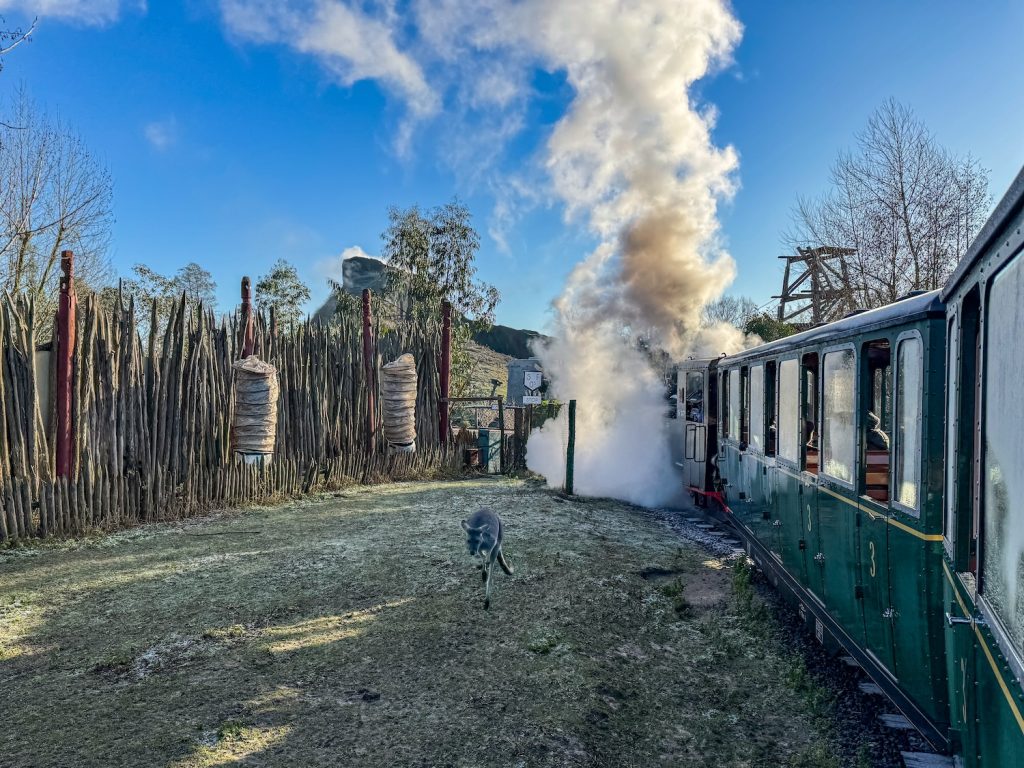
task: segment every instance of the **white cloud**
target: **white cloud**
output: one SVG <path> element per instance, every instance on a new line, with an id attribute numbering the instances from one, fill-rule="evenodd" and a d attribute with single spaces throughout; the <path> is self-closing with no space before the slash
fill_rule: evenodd
<path id="1" fill-rule="evenodd" d="M 115 22 L 125 10 L 134 10 L 145 12 L 147 8 L 146 0 L 0 0 L 0 12 L 11 11 L 19 12 L 31 17 L 37 16 L 41 19 L 54 18 L 98 26 Z"/>
<path id="2" fill-rule="evenodd" d="M 330 279 L 341 283 L 342 277 L 342 261 L 354 257 L 360 257 L 380 260 L 378 256 L 369 255 L 360 245 L 354 245 L 346 248 L 338 255 L 322 258 L 313 263 L 311 271 L 312 281 L 318 285 L 323 284 Z"/>
<path id="3" fill-rule="evenodd" d="M 413 123 L 436 113 L 440 107 L 440 98 L 428 85 L 422 69 L 414 58 L 399 49 L 399 20 L 392 4 L 385 2 L 370 10 L 370 4 L 350 4 L 332 0 L 220 0 L 222 19 L 229 34 L 241 41 L 283 44 L 300 53 L 311 55 L 332 78 L 345 87 L 364 80 L 376 80 L 403 101 L 409 111 L 395 141 L 401 154 L 407 150 Z"/>
<path id="4" fill-rule="evenodd" d="M 378 260 L 382 260 L 378 257 L 369 255 L 362 247 L 355 245 L 356 246 L 351 246 L 343 250 L 340 257 L 341 262 L 350 258 L 357 257 L 368 258 Z"/>
<path id="5" fill-rule="evenodd" d="M 167 119 L 152 122 L 146 125 L 143 130 L 144 136 L 149 143 L 158 151 L 162 152 L 167 150 L 177 142 L 178 138 L 178 128 L 176 119 L 172 117 Z"/>

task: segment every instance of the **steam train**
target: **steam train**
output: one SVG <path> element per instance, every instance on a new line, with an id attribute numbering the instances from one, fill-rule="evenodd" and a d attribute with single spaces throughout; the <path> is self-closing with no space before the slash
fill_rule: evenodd
<path id="1" fill-rule="evenodd" d="M 1024 354 L 1024 174 L 1022 170 L 943 289 L 914 296 L 733 355 L 710 360 L 689 360 L 679 366 L 677 402 L 684 433 L 683 481 L 696 500 L 735 527 L 751 557 L 783 594 L 794 600 L 821 642 L 845 649 L 929 742 L 964 767 L 1024 765 Z"/>

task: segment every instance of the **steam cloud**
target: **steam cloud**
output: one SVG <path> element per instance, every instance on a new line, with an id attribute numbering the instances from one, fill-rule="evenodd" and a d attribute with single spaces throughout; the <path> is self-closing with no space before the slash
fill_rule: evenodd
<path id="1" fill-rule="evenodd" d="M 743 335 L 729 328 L 700 329 L 702 305 L 719 295 L 734 277 L 734 262 L 717 248 L 717 202 L 733 192 L 732 174 L 738 162 L 732 149 L 717 149 L 709 138 L 714 112 L 697 110 L 688 95 L 692 85 L 729 56 L 740 35 L 740 26 L 721 2 L 654 2 L 625 5 L 608 2 L 582 6 L 537 4 L 534 30 L 541 31 L 542 51 L 551 65 L 565 69 L 577 96 L 548 143 L 548 164 L 557 190 L 571 211 L 585 211 L 602 244 L 573 271 L 563 295 L 556 301 L 556 342 L 539 352 L 557 395 L 579 401 L 575 485 L 579 493 L 621 498 L 648 506 L 669 502 L 680 488 L 665 411 L 664 384 L 625 332 L 650 335 L 677 359 L 691 351 L 706 355 L 734 351 L 743 345 Z M 529 466 L 557 486 L 564 480 L 565 413 L 530 438 Z"/>
<path id="2" fill-rule="evenodd" d="M 460 143 L 472 147 L 474 135 L 485 138 L 488 155 L 518 130 L 530 95 L 530 75 L 536 67 L 564 74 L 575 95 L 545 143 L 544 169 L 569 219 L 584 218 L 600 245 L 575 268 L 555 305 L 555 342 L 538 352 L 558 398 L 579 400 L 575 487 L 580 493 L 612 496 L 650 505 L 666 502 L 680 484 L 672 466 L 663 382 L 629 338 L 644 334 L 679 358 L 689 352 L 716 354 L 743 346 L 742 335 L 730 328 L 700 329 L 700 310 L 733 280 L 734 264 L 718 245 L 717 204 L 733 193 L 737 156 L 731 148 L 717 149 L 709 137 L 716 113 L 693 103 L 692 85 L 728 61 L 742 31 L 724 0 L 414 0 L 410 5 L 330 0 L 221 0 L 222 15 L 229 32 L 238 39 L 283 44 L 318 58 L 325 72 L 344 84 L 374 78 L 409 108 L 397 132 L 399 149 L 406 148 L 415 124 L 445 111 L 445 118 L 475 115 L 475 131 L 460 133 Z M 554 486 L 563 482 L 565 415 L 530 438 L 528 462 Z M 499 195 L 500 216 L 516 206 Z"/>

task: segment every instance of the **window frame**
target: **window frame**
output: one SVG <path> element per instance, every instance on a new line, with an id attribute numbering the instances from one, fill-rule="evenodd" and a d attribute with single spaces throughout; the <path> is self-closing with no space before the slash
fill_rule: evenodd
<path id="1" fill-rule="evenodd" d="M 961 537 L 957 523 L 959 484 L 961 480 L 957 469 L 959 436 L 959 413 L 962 404 L 958 394 L 961 389 L 961 307 L 957 304 L 946 307 L 946 372 L 943 383 L 942 428 L 942 544 L 956 571 L 961 570 L 962 559 L 956 545 Z"/>
<path id="2" fill-rule="evenodd" d="M 797 353 L 799 380 L 798 420 L 799 438 L 799 471 L 811 475 L 816 481 L 820 473 L 821 455 L 821 444 L 822 362 L 824 353 L 820 347 L 814 347 L 812 352 L 805 349 Z M 808 441 L 804 431 L 805 427 L 804 422 L 806 413 L 811 413 L 813 431 L 818 440 L 817 454 L 818 460 L 818 470 L 813 472 L 807 467 Z M 813 367 L 805 363 L 805 359 L 813 356 L 816 362 Z M 813 388 L 808 387 L 808 371 L 813 374 Z M 813 402 L 814 408 L 806 408 Z"/>
<path id="3" fill-rule="evenodd" d="M 858 406 L 860 393 L 859 359 L 855 342 L 846 342 L 841 344 L 825 347 L 819 352 L 818 371 L 819 400 L 817 404 L 818 408 L 818 448 L 819 454 L 818 476 L 849 490 L 855 494 L 858 479 L 859 419 Z M 826 392 L 824 377 L 826 355 L 849 350 L 854 355 L 853 366 L 853 435 L 851 480 L 847 481 L 829 474 L 825 469 L 825 425 L 824 421 Z"/>
<path id="4" fill-rule="evenodd" d="M 739 446 L 742 441 L 742 380 L 740 367 L 735 367 L 727 370 L 728 386 L 728 396 L 727 411 L 728 415 L 727 428 L 727 439 Z M 735 435 L 731 427 L 734 418 L 735 420 Z"/>
<path id="5" fill-rule="evenodd" d="M 927 374 L 927 367 L 925 363 L 925 346 L 923 337 L 918 329 L 901 332 L 896 338 L 891 361 L 893 368 L 892 417 L 889 477 L 890 497 L 889 502 L 892 507 L 916 519 L 920 520 L 924 482 L 926 474 L 923 465 L 923 445 L 925 434 L 924 424 L 925 406 L 925 378 Z M 900 502 L 897 481 L 897 457 L 902 448 L 902 440 L 899 429 L 898 418 L 901 406 L 899 393 L 901 373 L 899 363 L 900 344 L 914 338 L 920 346 L 920 386 L 918 394 L 921 409 L 917 422 L 918 436 L 915 459 L 918 475 L 917 507 L 911 507 Z"/>
<path id="6" fill-rule="evenodd" d="M 748 402 L 747 406 L 748 418 L 748 450 L 759 455 L 766 455 L 767 439 L 767 432 L 765 420 L 765 397 L 766 393 L 765 378 L 765 367 L 764 360 L 749 364 L 747 380 L 747 396 Z M 761 445 L 754 446 L 754 422 L 756 415 L 754 407 L 754 378 L 753 373 L 755 369 L 759 369 L 761 382 L 760 425 L 761 430 L 760 437 Z"/>
<path id="7" fill-rule="evenodd" d="M 729 377 L 729 368 L 721 367 L 718 372 L 719 376 L 718 388 L 719 390 L 719 401 L 718 405 L 719 417 L 720 444 L 724 445 L 725 441 L 729 439 L 728 421 Z"/>
<path id="8" fill-rule="evenodd" d="M 1024 640 L 1019 644 L 1011 635 L 995 606 L 987 597 L 986 583 L 985 550 L 987 543 L 985 533 L 985 513 L 987 509 L 986 484 L 983 479 L 987 463 L 988 441 L 987 431 L 988 405 L 986 390 L 989 374 L 989 338 L 991 324 L 989 320 L 990 298 L 996 279 L 1019 259 L 1024 261 L 1024 250 L 1017 245 L 1009 256 L 987 275 L 975 294 L 977 316 L 974 329 L 975 376 L 972 382 L 973 398 L 973 433 L 974 449 L 971 474 L 973 496 L 972 523 L 977 543 L 975 570 L 975 598 L 981 614 L 986 620 L 990 631 L 1013 673 L 1019 678 L 1024 677 Z M 961 317 L 961 335 L 963 327 Z"/>
<path id="9" fill-rule="evenodd" d="M 738 442 L 741 451 L 745 452 L 750 450 L 750 363 L 739 367 L 739 438 Z"/>
<path id="10" fill-rule="evenodd" d="M 797 352 L 789 356 L 782 357 L 777 360 L 776 370 L 778 379 L 776 387 L 777 413 L 777 440 L 775 458 L 798 472 L 801 466 L 805 440 L 802 439 L 803 431 L 803 425 L 801 417 L 801 410 L 803 394 L 801 353 Z M 790 361 L 795 362 L 796 406 L 795 418 L 796 452 L 795 457 L 791 458 L 783 454 L 782 450 L 781 427 L 782 420 L 781 405 L 781 377 L 783 364 Z"/>
<path id="11" fill-rule="evenodd" d="M 681 393 L 677 392 L 677 414 L 681 408 L 683 420 L 689 423 L 707 424 L 707 411 L 706 407 L 707 395 L 707 385 L 708 377 L 704 369 L 696 368 L 683 369 Z M 702 417 L 700 422 L 691 419 L 692 411 L 688 406 L 690 390 L 689 383 L 691 376 L 700 376 L 701 409 Z M 683 395 L 680 404 L 679 394 Z"/>
<path id="12" fill-rule="evenodd" d="M 778 393 L 777 389 L 778 381 L 778 360 L 774 358 L 763 360 L 763 386 L 764 390 L 763 403 L 763 431 L 765 444 L 763 454 L 766 458 L 774 458 L 778 452 Z M 774 444 L 770 441 L 771 435 L 769 428 L 773 422 L 775 426 Z"/>

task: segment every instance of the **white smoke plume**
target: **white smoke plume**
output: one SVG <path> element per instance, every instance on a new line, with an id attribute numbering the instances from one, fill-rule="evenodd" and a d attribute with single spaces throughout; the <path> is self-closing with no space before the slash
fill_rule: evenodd
<path id="1" fill-rule="evenodd" d="M 663 381 L 629 339 L 629 331 L 651 333 L 678 360 L 686 353 L 717 354 L 743 348 L 742 333 L 722 327 L 700 331 L 701 306 L 721 294 L 735 274 L 732 260 L 717 249 L 717 203 L 732 192 L 736 153 L 714 147 L 710 135 L 714 112 L 697 110 L 690 97 L 691 86 L 728 58 L 741 30 L 723 3 L 715 1 L 637 3 L 539 4 L 533 7 L 542 18 L 528 28 L 542 31 L 537 41 L 551 65 L 565 68 L 577 95 L 548 142 L 548 163 L 556 189 L 572 212 L 584 212 L 602 244 L 574 270 L 563 295 L 556 301 L 556 343 L 538 351 L 558 397 L 578 400 L 575 487 L 578 493 L 616 497 L 647 505 L 665 504 L 677 494 L 681 482 L 675 471 Z M 556 486 L 564 481 L 565 412 L 529 440 L 528 464 Z"/>
<path id="2" fill-rule="evenodd" d="M 678 360 L 688 353 L 720 354 L 743 347 L 742 334 L 721 327 L 701 332 L 701 306 L 720 295 L 734 277 L 734 264 L 718 245 L 717 205 L 733 193 L 737 157 L 732 148 L 716 148 L 710 137 L 716 113 L 694 100 L 693 85 L 728 62 L 742 32 L 725 0 L 429 0 L 367 2 L 326 0 L 221 0 L 224 24 L 236 39 L 279 43 L 317 57 L 325 71 L 344 84 L 372 77 L 409 107 L 398 138 L 405 144 L 415 123 L 437 115 L 457 126 L 465 115 L 475 116 L 475 130 L 460 132 L 458 147 L 474 148 L 474 137 L 485 136 L 488 155 L 498 155 L 498 143 L 518 131 L 530 96 L 530 74 L 536 67 L 564 75 L 574 97 L 546 140 L 542 161 L 555 198 L 563 202 L 568 220 L 584 220 L 600 243 L 574 270 L 555 305 L 555 343 L 539 352 L 557 397 L 579 401 L 575 488 L 582 494 L 613 496 L 651 505 L 667 501 L 680 483 L 672 468 L 664 384 L 631 340 L 642 334 L 660 344 Z M 564 470 L 564 416 L 530 439 L 528 464 L 559 486 Z M 502 216 L 515 208 L 505 200 Z"/>

